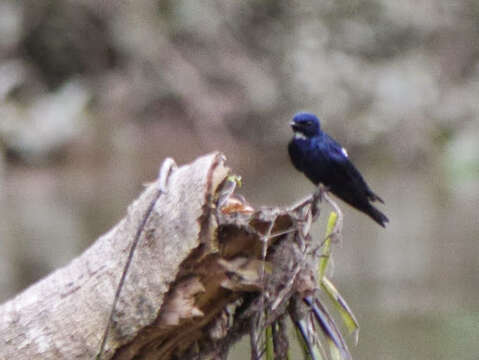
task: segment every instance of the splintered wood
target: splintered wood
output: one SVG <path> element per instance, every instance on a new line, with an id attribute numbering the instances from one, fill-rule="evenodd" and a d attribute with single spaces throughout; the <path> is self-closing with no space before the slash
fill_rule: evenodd
<path id="1" fill-rule="evenodd" d="M 224 157 L 218 152 L 200 158 L 190 164 L 172 170 L 147 187 L 137 200 L 130 205 L 126 217 L 71 263 L 53 273 L 0 307 L 0 358 L 33 359 L 95 358 L 131 244 L 139 225 L 144 224 L 113 314 L 109 333 L 101 359 L 155 359 L 225 357 L 230 345 L 248 331 L 257 312 L 268 314 L 261 325 L 265 326 L 284 314 L 290 297 L 296 292 L 313 291 L 315 284 L 310 257 L 306 256 L 311 216 L 304 208 L 307 203 L 291 209 L 269 208 L 254 209 L 243 197 L 235 193 L 236 179 L 224 165 Z"/>

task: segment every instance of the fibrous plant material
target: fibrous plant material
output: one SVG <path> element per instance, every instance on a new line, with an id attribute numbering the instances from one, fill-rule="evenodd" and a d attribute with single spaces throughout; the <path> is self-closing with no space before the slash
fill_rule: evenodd
<path id="1" fill-rule="evenodd" d="M 289 315 L 295 324 L 309 330 L 302 336 L 310 345 L 310 354 L 314 354 L 320 335 L 326 338 L 343 358 L 350 357 L 344 340 L 318 295 L 322 286 L 335 296 L 338 304 L 344 301 L 323 273 L 318 271 L 324 239 L 313 240 L 310 233 L 312 222 L 319 216 L 318 193 L 290 208 L 254 208 L 235 192 L 238 177 L 231 176 L 221 154 L 214 153 L 200 158 L 191 164 L 163 173 L 129 208 L 127 216 L 70 264 L 50 275 L 0 307 L 0 358 L 29 359 L 33 358 L 52 359 L 74 358 L 81 359 L 189 359 L 226 358 L 231 345 L 246 334 L 250 334 L 251 354 L 257 358 L 266 354 L 275 358 L 284 358 L 288 348 L 285 317 Z M 130 269 L 122 276 L 127 258 L 131 258 Z M 116 291 L 121 277 L 124 277 L 121 291 Z M 351 314 L 349 308 L 342 307 L 344 314 Z M 119 300 L 112 309 L 116 292 Z M 105 348 L 98 354 L 102 339 Z M 326 331 L 321 321 L 330 325 Z M 104 339 L 105 325 L 109 328 Z M 127 256 L 133 247 L 133 256 Z M 322 317 L 316 314 L 322 309 Z M 111 312 L 111 324 L 107 319 Z"/>

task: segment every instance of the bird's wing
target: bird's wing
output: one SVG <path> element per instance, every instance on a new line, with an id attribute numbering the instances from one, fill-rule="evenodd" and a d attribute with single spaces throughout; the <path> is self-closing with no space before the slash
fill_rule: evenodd
<path id="1" fill-rule="evenodd" d="M 346 150 L 338 143 L 333 139 L 327 135 L 327 139 L 326 143 L 327 149 L 331 163 L 331 168 L 335 169 L 334 177 L 341 179 L 339 183 L 348 184 L 356 191 L 362 192 L 369 200 L 373 201 L 377 200 L 383 202 L 381 198 L 374 193 L 372 191 L 369 187 L 360 173 L 354 165 L 349 159 Z"/>

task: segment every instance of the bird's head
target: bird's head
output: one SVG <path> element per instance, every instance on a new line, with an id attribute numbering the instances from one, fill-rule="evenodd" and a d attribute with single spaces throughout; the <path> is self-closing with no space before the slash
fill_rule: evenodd
<path id="1" fill-rule="evenodd" d="M 314 114 L 305 112 L 300 112 L 295 115 L 292 120 L 290 124 L 293 130 L 296 135 L 303 136 L 307 138 L 312 137 L 319 135 L 320 131 L 320 123 L 318 118 Z"/>

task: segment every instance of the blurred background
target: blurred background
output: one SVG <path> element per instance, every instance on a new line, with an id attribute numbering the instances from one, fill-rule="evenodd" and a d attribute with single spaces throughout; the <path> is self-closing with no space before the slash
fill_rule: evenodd
<path id="1" fill-rule="evenodd" d="M 54 269 L 68 263 L 125 215 L 127 205 L 143 190 L 143 183 L 153 180 L 164 157 L 171 156 L 181 165 L 215 149 L 225 153 L 228 165 L 244 178 L 241 191 L 254 206 L 290 204 L 313 191 L 313 185 L 290 165 L 286 148 L 292 134 L 288 124 L 295 111 L 308 110 L 319 114 L 324 129 L 345 146 L 370 185 L 387 203 L 382 209 L 391 220 L 386 230 L 341 202 L 345 215 L 344 241 L 335 251 L 334 281 L 358 317 L 361 327 L 358 347 L 349 344 L 356 359 L 478 359 L 479 344 L 479 1 L 424 0 L 408 1 L 368 0 L 243 0 L 100 0 L 1 0 L 0 5 L 0 274 L 0 302 L 8 299 Z M 316 233 L 319 238 L 325 232 L 319 223 Z M 324 204 L 323 220 L 329 210 Z"/>

